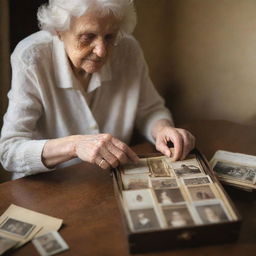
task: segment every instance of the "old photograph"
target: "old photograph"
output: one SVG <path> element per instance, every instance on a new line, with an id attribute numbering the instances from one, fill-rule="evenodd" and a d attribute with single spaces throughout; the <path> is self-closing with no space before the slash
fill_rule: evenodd
<path id="1" fill-rule="evenodd" d="M 7 218 L 0 226 L 0 231 L 6 233 L 23 238 L 26 238 L 31 232 L 35 227 L 35 225 L 25 222 L 15 219 L 11 218 Z"/>
<path id="2" fill-rule="evenodd" d="M 157 199 L 160 204 L 166 205 L 176 203 L 184 202 L 184 198 L 179 188 L 174 188 L 170 189 L 156 189 L 155 192 Z"/>
<path id="3" fill-rule="evenodd" d="M 159 189 L 172 188 L 178 187 L 178 185 L 176 179 L 170 178 L 151 178 L 150 180 L 153 188 L 155 189 Z"/>
<path id="4" fill-rule="evenodd" d="M 252 184 L 256 184 L 256 168 L 247 166 L 238 165 L 238 164 L 222 162 L 218 161 L 213 167 L 213 169 L 217 175 L 224 178 L 233 179 Z"/>
<path id="5" fill-rule="evenodd" d="M 216 202 L 212 203 L 198 205 L 195 205 L 196 210 L 203 224 L 215 223 L 224 222 L 228 221 L 229 219 L 227 212 L 224 209 L 223 205 L 219 202 Z"/>
<path id="6" fill-rule="evenodd" d="M 13 247 L 17 244 L 17 241 L 7 238 L 0 236 L 0 255 L 1 255 L 5 252 Z"/>
<path id="7" fill-rule="evenodd" d="M 121 168 L 124 174 L 138 174 L 149 173 L 149 168 L 147 164 L 147 160 L 146 158 L 142 158 L 142 160 L 141 158 L 137 164 L 130 164 L 122 165 Z"/>
<path id="8" fill-rule="evenodd" d="M 191 159 L 187 160 L 174 162 L 171 163 L 172 167 L 174 170 L 175 174 L 179 177 L 196 175 L 200 175 L 204 174 L 204 173 L 197 160 L 195 159 Z"/>
<path id="9" fill-rule="evenodd" d="M 65 241 L 62 238 L 58 233 L 57 231 L 53 231 L 51 232 L 46 234 L 38 237 L 33 240 L 33 243 L 34 245 L 37 249 L 39 253 L 43 256 L 48 256 L 53 255 L 68 249 L 69 248 Z"/>
<path id="10" fill-rule="evenodd" d="M 148 209 L 132 210 L 129 211 L 131 218 L 132 224 L 135 231 L 140 231 L 153 230 L 160 229 L 160 225 L 156 214 L 154 209 L 152 208 Z"/>
<path id="11" fill-rule="evenodd" d="M 179 206 L 173 206 L 163 207 L 163 211 L 168 227 L 177 227 L 194 225 L 195 223 L 186 205 L 181 205 Z"/>
<path id="12" fill-rule="evenodd" d="M 143 190 L 137 190 L 123 191 L 123 201 L 125 205 L 126 205 L 128 209 L 134 209 L 153 208 L 154 206 L 154 201 L 151 190 L 149 189 L 145 189 Z"/>
<path id="13" fill-rule="evenodd" d="M 184 184 L 184 185 L 188 186 L 190 185 L 194 185 L 207 184 L 212 183 L 212 181 L 210 177 L 208 176 L 202 176 L 198 177 L 191 177 L 183 178 L 182 180 Z"/>
<path id="14" fill-rule="evenodd" d="M 148 174 L 142 174 L 126 175 L 122 173 L 121 172 L 121 176 L 124 189 L 127 190 L 145 189 L 149 187 L 149 178 Z"/>
<path id="15" fill-rule="evenodd" d="M 192 201 L 197 201 L 204 200 L 215 199 L 216 197 L 210 186 L 211 185 L 203 185 L 199 186 L 187 187 L 190 196 Z"/>
<path id="16" fill-rule="evenodd" d="M 167 165 L 164 159 L 165 158 L 149 158 L 148 160 L 148 164 L 150 169 L 151 175 L 154 177 L 166 177 L 171 176 L 171 174 Z"/>

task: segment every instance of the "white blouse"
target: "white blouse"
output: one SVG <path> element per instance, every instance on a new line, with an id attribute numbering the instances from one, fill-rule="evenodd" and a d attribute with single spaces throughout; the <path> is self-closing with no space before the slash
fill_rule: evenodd
<path id="1" fill-rule="evenodd" d="M 158 120 L 165 119 L 172 121 L 171 114 L 164 106 L 164 102 L 155 89 L 149 77 L 143 54 L 136 40 L 131 36 L 123 38 L 119 44 L 113 51 L 107 62 L 98 73 L 93 73 L 86 93 L 81 87 L 72 72 L 62 41 L 45 31 L 40 31 L 28 37 L 19 43 L 11 57 L 12 71 L 12 87 L 8 94 L 9 100 L 8 110 L 4 117 L 4 123 L 1 134 L 0 145 L 0 160 L 5 169 L 14 173 L 14 179 L 33 174 L 49 171 L 42 163 L 41 156 L 44 145 L 47 140 L 77 134 L 88 134 L 109 133 L 126 143 L 130 141 L 135 125 L 147 138 L 153 142 L 151 132 L 153 123 Z M 61 167 L 77 163 L 76 158 L 56 167 Z"/>

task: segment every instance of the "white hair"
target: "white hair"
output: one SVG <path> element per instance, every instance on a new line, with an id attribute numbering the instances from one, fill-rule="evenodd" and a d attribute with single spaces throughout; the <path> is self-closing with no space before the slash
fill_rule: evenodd
<path id="1" fill-rule="evenodd" d="M 112 13 L 113 15 L 121 21 L 119 35 L 130 34 L 132 33 L 136 25 L 137 19 L 136 14 L 133 3 L 133 0 L 49 0 L 49 3 L 43 5 L 38 9 L 37 16 L 39 24 L 40 29 L 48 31 L 52 34 L 56 34 L 57 31 L 64 31 L 69 29 L 70 23 L 72 17 L 79 17 L 83 15 L 87 12 L 96 12 L 105 15 Z"/>

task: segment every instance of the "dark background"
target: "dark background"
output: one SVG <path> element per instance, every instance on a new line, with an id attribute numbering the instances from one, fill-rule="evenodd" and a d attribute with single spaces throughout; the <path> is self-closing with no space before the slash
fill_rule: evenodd
<path id="1" fill-rule="evenodd" d="M 18 43 L 20 41 L 27 36 L 39 30 L 37 22 L 37 18 L 36 16 L 38 7 L 43 4 L 49 2 L 46 0 L 11 0 L 10 2 L 9 0 L 10 20 L 10 48 L 11 52 L 13 51 L 15 47 Z"/>

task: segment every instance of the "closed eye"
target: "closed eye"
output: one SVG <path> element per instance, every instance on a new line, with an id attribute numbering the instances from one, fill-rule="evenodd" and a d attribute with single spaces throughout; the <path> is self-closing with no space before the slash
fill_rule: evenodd
<path id="1" fill-rule="evenodd" d="M 89 34 L 84 34 L 80 35 L 79 41 L 82 43 L 90 43 L 96 36 L 96 35 L 92 33 L 87 33 Z"/>
<path id="2" fill-rule="evenodd" d="M 105 41 L 108 42 L 114 40 L 115 36 L 115 34 L 108 34 L 106 35 L 105 36 Z"/>

